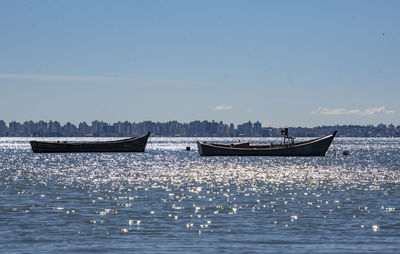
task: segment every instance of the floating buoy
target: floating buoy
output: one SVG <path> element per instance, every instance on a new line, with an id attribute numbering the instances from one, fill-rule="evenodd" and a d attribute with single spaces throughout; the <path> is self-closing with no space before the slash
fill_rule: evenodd
<path id="1" fill-rule="evenodd" d="M 350 155 L 349 151 L 345 150 L 344 152 L 343 150 L 343 155 L 346 156 Z"/>
<path id="2" fill-rule="evenodd" d="M 190 151 L 191 147 L 190 149 L 190 146 L 187 146 L 186 149 L 186 151 Z"/>

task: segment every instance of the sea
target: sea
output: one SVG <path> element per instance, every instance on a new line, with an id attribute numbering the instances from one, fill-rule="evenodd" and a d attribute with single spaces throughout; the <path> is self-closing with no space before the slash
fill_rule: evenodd
<path id="1" fill-rule="evenodd" d="M 239 138 L 171 138 L 151 137 L 144 153 L 33 154 L 28 143 L 32 138 L 7 138 L 0 138 L 0 252 L 5 253 L 358 253 L 400 253 L 400 138 L 336 138 L 325 157 L 199 157 L 196 140 L 226 143 L 238 142 Z M 35 138 L 37 140 L 58 141 L 87 141 L 112 140 L 116 138 Z M 279 143 L 279 138 L 240 138 L 253 143 Z M 348 150 L 348 157 L 342 154 Z"/>

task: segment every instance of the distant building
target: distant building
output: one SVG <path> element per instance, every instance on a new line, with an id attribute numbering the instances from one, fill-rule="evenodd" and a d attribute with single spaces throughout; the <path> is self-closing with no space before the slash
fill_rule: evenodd
<path id="1" fill-rule="evenodd" d="M 5 122 L 2 120 L 0 120 L 0 136 L 8 136 L 8 127 L 7 127 Z"/>

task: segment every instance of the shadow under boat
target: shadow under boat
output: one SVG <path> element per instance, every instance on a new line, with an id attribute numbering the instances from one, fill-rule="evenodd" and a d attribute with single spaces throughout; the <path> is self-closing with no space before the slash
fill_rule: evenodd
<path id="1" fill-rule="evenodd" d="M 146 135 L 140 136 L 124 139 L 112 141 L 90 142 L 52 142 L 30 141 L 31 148 L 34 153 L 77 153 L 100 152 L 144 152 L 150 133 L 149 131 Z"/>
<path id="2" fill-rule="evenodd" d="M 305 156 L 325 156 L 337 132 L 336 130 L 330 135 L 306 141 L 296 143 L 294 138 L 288 136 L 288 128 L 286 128 L 280 132 L 284 137 L 282 144 L 260 145 L 250 145 L 249 142 L 245 142 L 227 145 L 223 144 L 217 144 L 206 142 L 201 142 L 197 141 L 198 148 L 200 156 Z"/>

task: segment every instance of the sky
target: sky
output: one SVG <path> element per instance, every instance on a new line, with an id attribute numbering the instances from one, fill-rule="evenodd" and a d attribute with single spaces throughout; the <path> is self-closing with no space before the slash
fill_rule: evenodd
<path id="1" fill-rule="evenodd" d="M 99 1 L 6 1 L 0 0 L 0 120 L 9 121 L 41 120 L 77 123 L 83 121 L 103 120 L 110 123 L 120 121 L 140 122 L 147 120 L 164 122 L 174 120 L 185 122 L 197 120 L 213 120 L 237 124 L 249 121 L 260 121 L 265 126 L 308 126 L 354 124 L 400 124 L 400 1 L 346 1 L 306 1 L 186 1 Z"/>

